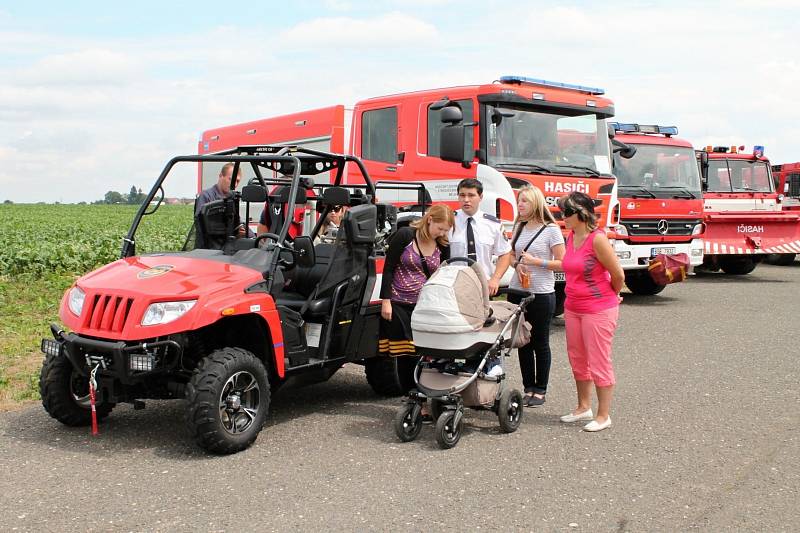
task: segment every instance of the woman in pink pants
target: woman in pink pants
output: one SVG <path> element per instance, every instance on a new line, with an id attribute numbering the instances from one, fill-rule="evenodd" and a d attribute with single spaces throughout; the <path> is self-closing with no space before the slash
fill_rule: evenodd
<path id="1" fill-rule="evenodd" d="M 591 421 L 582 428 L 590 432 L 600 431 L 611 426 L 609 411 L 615 382 L 611 356 L 612 340 L 617 323 L 619 304 L 622 299 L 619 294 L 624 284 L 624 274 L 611 245 L 604 233 L 597 229 L 593 199 L 584 193 L 574 192 L 559 199 L 558 205 L 567 229 L 571 231 L 566 242 L 566 251 L 561 264 L 566 280 L 565 320 L 568 355 L 576 383 L 578 404 L 572 412 L 561 417 L 561 422 Z M 594 384 L 598 399 L 597 413 L 594 417 L 591 407 L 592 382 Z"/>

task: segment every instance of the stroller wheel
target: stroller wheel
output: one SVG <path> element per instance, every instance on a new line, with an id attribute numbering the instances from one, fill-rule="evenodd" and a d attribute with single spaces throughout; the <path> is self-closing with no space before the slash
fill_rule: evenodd
<path id="1" fill-rule="evenodd" d="M 435 430 L 437 443 L 443 449 L 449 449 L 454 447 L 460 439 L 462 431 L 463 419 L 461 416 L 456 424 L 455 421 L 457 410 L 448 409 L 441 413 L 437 421 Z"/>
<path id="2" fill-rule="evenodd" d="M 523 411 L 522 394 L 519 390 L 513 389 L 505 389 L 501 395 L 498 404 L 497 411 L 500 427 L 503 432 L 510 433 L 517 430 L 521 422 Z"/>
<path id="3" fill-rule="evenodd" d="M 422 418 L 420 415 L 420 410 L 416 408 L 416 417 L 415 412 L 416 403 L 407 403 L 397 414 L 394 419 L 394 425 L 395 431 L 399 439 L 403 442 L 410 442 L 417 438 L 422 428 Z"/>

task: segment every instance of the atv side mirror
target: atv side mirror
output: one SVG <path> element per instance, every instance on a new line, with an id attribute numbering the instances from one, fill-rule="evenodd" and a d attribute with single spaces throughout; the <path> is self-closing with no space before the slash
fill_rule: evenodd
<path id="1" fill-rule="evenodd" d="M 310 236 L 299 236 L 294 239 L 293 244 L 296 264 L 301 267 L 306 268 L 310 268 L 314 266 L 316 262 L 313 242 Z"/>

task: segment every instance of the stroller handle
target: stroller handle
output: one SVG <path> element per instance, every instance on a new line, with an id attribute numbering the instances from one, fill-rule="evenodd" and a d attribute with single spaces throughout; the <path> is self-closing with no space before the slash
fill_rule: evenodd
<path id="1" fill-rule="evenodd" d="M 519 305 L 522 311 L 524 311 L 528 304 L 535 299 L 535 294 L 529 292 L 525 290 L 516 289 L 508 287 L 501 287 L 496 294 L 498 296 L 503 294 L 516 296 L 520 298 L 521 300 Z"/>
<path id="2" fill-rule="evenodd" d="M 468 257 L 453 257 L 441 263 L 440 267 L 441 266 L 457 262 L 466 262 L 468 266 L 471 266 L 476 263 L 476 261 Z"/>

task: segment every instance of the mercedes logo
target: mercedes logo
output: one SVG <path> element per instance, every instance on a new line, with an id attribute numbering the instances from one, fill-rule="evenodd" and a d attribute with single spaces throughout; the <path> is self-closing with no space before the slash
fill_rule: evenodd
<path id="1" fill-rule="evenodd" d="M 662 219 L 658 221 L 657 225 L 657 229 L 658 233 L 662 235 L 666 235 L 668 233 L 669 227 L 668 221 L 664 219 Z"/>

